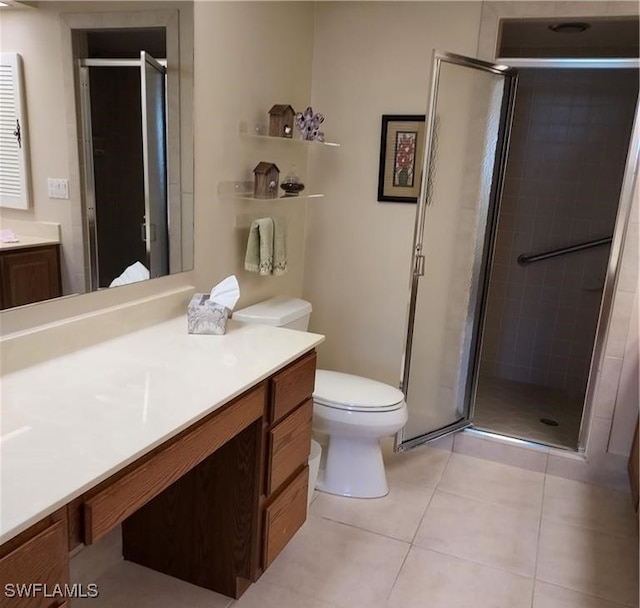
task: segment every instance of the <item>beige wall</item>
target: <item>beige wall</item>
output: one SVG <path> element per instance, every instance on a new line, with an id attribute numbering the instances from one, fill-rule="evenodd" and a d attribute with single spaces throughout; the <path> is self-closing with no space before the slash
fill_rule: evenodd
<path id="1" fill-rule="evenodd" d="M 32 207 L 27 210 L 1 208 L 0 218 L 54 222 L 61 224 L 64 292 L 84 291 L 84 272 L 79 273 L 74 260 L 76 253 L 80 255 L 80 270 L 83 266 L 83 248 L 75 242 L 73 230 L 74 209 L 80 207 L 80 195 L 77 188 L 70 188 L 70 200 L 50 200 L 47 195 L 47 178 L 69 178 L 71 173 L 69 148 L 72 143 L 67 136 L 66 107 L 62 61 L 62 43 L 59 11 L 48 10 L 5 10 L 0 16 L 0 39 L 2 52 L 17 52 L 22 55 L 30 153 Z"/>
<path id="2" fill-rule="evenodd" d="M 277 294 L 301 295 L 304 269 L 304 236 L 307 204 L 304 200 L 268 201 L 240 201 L 217 193 L 234 181 L 252 180 L 252 170 L 259 161 L 275 162 L 280 169 L 282 178 L 294 162 L 305 184 L 307 145 L 300 143 L 257 140 L 239 137 L 239 123 L 246 122 L 250 130 L 257 124 L 268 124 L 268 111 L 275 103 L 284 103 L 303 110 L 310 102 L 311 72 L 314 32 L 314 3 L 307 2 L 195 2 L 195 187 L 197 195 L 195 225 L 195 274 L 197 289 L 207 289 L 232 272 L 238 277 L 241 291 L 240 307 Z M 243 270 L 243 264 L 250 220 L 263 216 L 277 217 L 285 221 L 287 226 L 288 270 L 284 275 L 264 277 Z"/>
<path id="3" fill-rule="evenodd" d="M 313 305 L 311 328 L 328 336 L 319 353 L 321 366 L 364 375 L 398 385 L 403 346 L 415 212 L 414 204 L 377 202 L 377 191 L 381 119 L 382 114 L 425 114 L 427 105 L 432 48 L 473 56 L 476 50 L 481 4 L 476 2 L 319 2 L 317 6 L 313 68 L 313 108 L 325 114 L 325 131 L 328 137 L 342 142 L 342 148 L 328 151 L 320 150 L 309 162 L 313 180 L 328 196 L 312 206 L 309 213 L 304 295 Z"/>

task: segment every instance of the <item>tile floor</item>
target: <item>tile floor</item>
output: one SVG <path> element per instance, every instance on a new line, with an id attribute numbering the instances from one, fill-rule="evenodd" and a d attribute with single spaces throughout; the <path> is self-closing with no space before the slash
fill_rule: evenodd
<path id="1" fill-rule="evenodd" d="M 583 405 L 582 401 L 570 397 L 562 391 L 546 387 L 482 375 L 479 379 L 474 411 L 474 427 L 483 430 L 557 447 L 573 449 L 577 448 Z M 542 418 L 556 421 L 558 426 L 549 426 L 540 422 Z"/>
<path id="2" fill-rule="evenodd" d="M 405 453 L 386 455 L 391 494 L 377 500 L 357 500 L 316 493 L 305 525 L 259 581 L 237 602 L 124 561 L 98 579 L 100 598 L 74 602 L 74 608 L 340 608 L 614 608 L 638 607 L 638 521 L 628 494 L 434 448 L 420 447 Z"/>

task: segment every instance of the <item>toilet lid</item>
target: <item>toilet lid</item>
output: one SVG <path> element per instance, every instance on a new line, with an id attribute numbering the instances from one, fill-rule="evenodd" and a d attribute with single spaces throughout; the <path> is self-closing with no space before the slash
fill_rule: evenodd
<path id="1" fill-rule="evenodd" d="M 386 411 L 400 408 L 404 401 L 404 394 L 398 389 L 384 383 L 358 376 L 339 372 L 324 370 L 316 370 L 313 397 L 315 403 L 344 410 L 369 411 Z"/>

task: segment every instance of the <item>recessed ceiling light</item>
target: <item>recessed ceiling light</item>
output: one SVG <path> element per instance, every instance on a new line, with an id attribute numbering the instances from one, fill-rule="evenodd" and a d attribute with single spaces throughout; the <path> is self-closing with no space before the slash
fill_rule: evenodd
<path id="1" fill-rule="evenodd" d="M 588 23 L 578 22 L 564 22 L 562 23 L 553 24 L 548 26 L 550 30 L 559 33 L 581 33 L 585 31 L 591 27 Z"/>

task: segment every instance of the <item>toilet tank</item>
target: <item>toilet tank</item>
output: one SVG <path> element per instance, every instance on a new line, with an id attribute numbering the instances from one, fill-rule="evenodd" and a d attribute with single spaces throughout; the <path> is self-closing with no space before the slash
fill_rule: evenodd
<path id="1" fill-rule="evenodd" d="M 282 296 L 277 296 L 233 312 L 232 317 L 236 321 L 283 327 L 307 332 L 312 307 L 310 303 L 301 299 Z"/>

